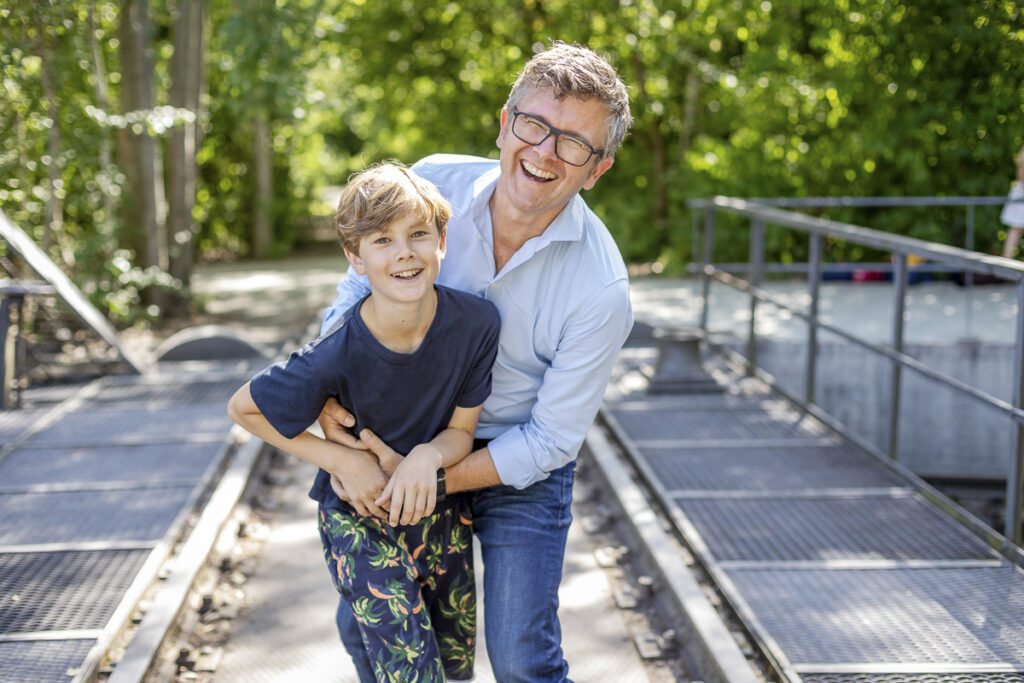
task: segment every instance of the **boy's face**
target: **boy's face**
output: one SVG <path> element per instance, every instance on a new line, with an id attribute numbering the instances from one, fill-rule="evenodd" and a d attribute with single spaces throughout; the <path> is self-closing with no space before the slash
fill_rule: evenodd
<path id="1" fill-rule="evenodd" d="M 379 231 L 365 235 L 359 240 L 359 255 L 355 254 L 346 249 L 345 253 L 357 273 L 367 276 L 374 297 L 384 298 L 403 303 L 415 303 L 431 293 L 445 252 L 445 239 L 440 236 L 434 224 L 424 221 L 419 215 L 412 213 L 396 221 Z"/>

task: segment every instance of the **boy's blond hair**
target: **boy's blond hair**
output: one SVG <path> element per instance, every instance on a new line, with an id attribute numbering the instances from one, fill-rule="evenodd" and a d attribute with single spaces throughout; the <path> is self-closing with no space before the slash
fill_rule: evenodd
<path id="1" fill-rule="evenodd" d="M 450 204 L 432 183 L 420 177 L 402 164 L 395 162 L 382 162 L 352 175 L 343 190 L 335 217 L 337 235 L 342 246 L 358 256 L 360 239 L 364 236 L 382 230 L 413 211 L 427 223 L 433 224 L 441 237 L 445 236 L 447 223 L 451 214 Z"/>

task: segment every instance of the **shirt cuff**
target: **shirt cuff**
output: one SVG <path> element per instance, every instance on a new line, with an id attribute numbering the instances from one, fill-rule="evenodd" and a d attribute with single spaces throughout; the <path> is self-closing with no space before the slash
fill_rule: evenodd
<path id="1" fill-rule="evenodd" d="M 521 490 L 548 477 L 548 473 L 537 468 L 535 464 L 521 426 L 517 425 L 507 430 L 490 441 L 488 446 L 495 468 L 502 483 Z"/>

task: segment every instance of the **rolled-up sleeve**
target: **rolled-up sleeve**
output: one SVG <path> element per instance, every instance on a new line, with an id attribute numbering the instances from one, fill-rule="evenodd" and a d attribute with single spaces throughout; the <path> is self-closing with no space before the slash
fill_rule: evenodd
<path id="1" fill-rule="evenodd" d="M 586 302 L 568 322 L 549 367 L 544 374 L 539 392 L 528 422 L 513 426 L 490 441 L 489 450 L 502 483 L 521 489 L 547 477 L 548 473 L 574 460 L 601 404 L 615 360 L 633 324 L 627 279 L 623 278 L 612 282 Z"/>

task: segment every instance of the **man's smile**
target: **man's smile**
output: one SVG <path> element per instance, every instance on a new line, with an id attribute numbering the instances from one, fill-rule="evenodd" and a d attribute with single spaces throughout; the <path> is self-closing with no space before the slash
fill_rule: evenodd
<path id="1" fill-rule="evenodd" d="M 521 160 L 521 167 L 526 175 L 532 180 L 543 182 L 554 180 L 557 176 L 554 174 L 543 170 L 535 166 L 524 160 Z"/>

